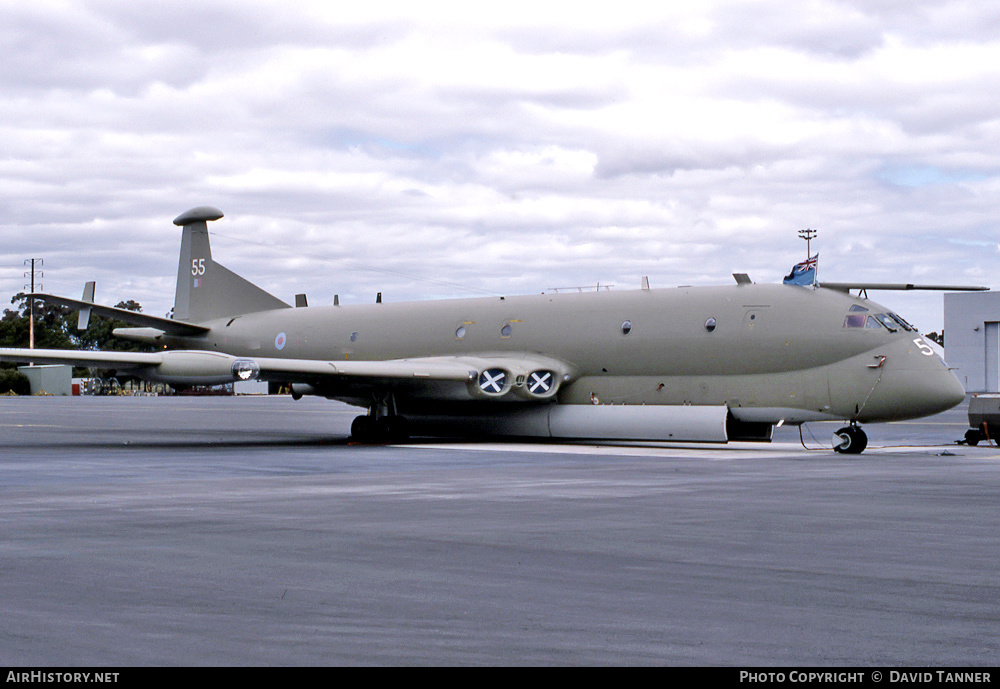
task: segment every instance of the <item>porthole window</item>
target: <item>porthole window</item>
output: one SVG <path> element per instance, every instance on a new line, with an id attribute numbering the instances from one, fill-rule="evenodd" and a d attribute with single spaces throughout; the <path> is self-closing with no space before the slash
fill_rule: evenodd
<path id="1" fill-rule="evenodd" d="M 705 323 L 705 327 L 708 332 L 712 332 L 716 329 L 717 323 L 715 317 L 709 317 Z"/>
<path id="2" fill-rule="evenodd" d="M 501 336 L 505 338 L 510 338 L 512 331 L 511 324 L 505 324 L 501 330 Z"/>
<path id="3" fill-rule="evenodd" d="M 628 335 L 632 329 L 632 325 L 631 321 L 627 320 L 622 323 L 621 327 L 621 331 L 623 335 Z"/>
<path id="4" fill-rule="evenodd" d="M 463 339 L 466 334 L 466 328 L 463 326 L 459 326 L 455 332 L 455 339 Z"/>

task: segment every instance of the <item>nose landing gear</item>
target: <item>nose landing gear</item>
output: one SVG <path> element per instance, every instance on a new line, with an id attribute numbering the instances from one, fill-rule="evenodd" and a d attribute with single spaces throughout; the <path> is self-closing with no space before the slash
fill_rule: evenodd
<path id="1" fill-rule="evenodd" d="M 833 436 L 833 448 L 836 452 L 844 454 L 861 454 L 867 446 L 868 439 L 866 433 L 856 424 L 852 423 L 851 425 L 837 430 Z"/>

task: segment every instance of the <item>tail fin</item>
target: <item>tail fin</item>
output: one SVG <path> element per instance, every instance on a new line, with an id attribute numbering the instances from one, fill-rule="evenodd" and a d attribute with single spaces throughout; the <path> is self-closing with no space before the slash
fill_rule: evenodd
<path id="1" fill-rule="evenodd" d="M 212 260 L 207 227 L 207 222 L 223 218 L 223 213 L 215 208 L 204 206 L 191 209 L 177 217 L 173 222 L 183 229 L 173 315 L 174 319 L 198 323 L 220 318 L 237 316 L 249 313 L 290 307 L 289 305 Z"/>

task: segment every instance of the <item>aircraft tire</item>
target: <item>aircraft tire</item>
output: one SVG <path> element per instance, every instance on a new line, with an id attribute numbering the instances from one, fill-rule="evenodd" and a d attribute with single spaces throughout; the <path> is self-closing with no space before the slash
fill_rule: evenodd
<path id="1" fill-rule="evenodd" d="M 839 429 L 834 435 L 834 450 L 839 453 L 846 454 L 859 454 L 863 452 L 867 446 L 868 439 L 866 433 L 860 428 L 856 426 L 850 426 Z"/>
<path id="2" fill-rule="evenodd" d="M 355 418 L 352 423 L 351 432 L 352 439 L 361 443 L 392 443 L 405 441 L 409 436 L 408 425 L 406 419 L 400 416 L 384 416 L 377 419 L 366 414 Z"/>
<path id="3" fill-rule="evenodd" d="M 351 427 L 351 438 L 357 442 L 365 443 L 376 442 L 378 434 L 376 420 L 372 417 L 363 415 L 355 418 Z"/>
<path id="4" fill-rule="evenodd" d="M 405 418 L 400 416 L 385 416 L 378 419 L 376 423 L 376 431 L 379 438 L 379 442 L 386 442 L 393 443 L 405 441 L 409 437 L 408 426 Z"/>

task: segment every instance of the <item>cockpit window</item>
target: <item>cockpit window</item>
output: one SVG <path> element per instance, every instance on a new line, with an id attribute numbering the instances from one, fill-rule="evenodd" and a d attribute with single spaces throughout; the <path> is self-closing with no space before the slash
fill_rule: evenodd
<path id="1" fill-rule="evenodd" d="M 852 312 L 866 312 L 869 310 L 868 309 L 857 304 L 855 304 L 850 307 L 849 311 Z"/>
<path id="2" fill-rule="evenodd" d="M 901 317 L 893 313 L 884 313 L 872 315 L 867 315 L 863 313 L 850 313 L 845 318 L 843 325 L 844 328 L 854 328 L 877 329 L 883 326 L 891 332 L 896 332 L 900 329 L 908 331 L 915 331 L 915 328 Z M 859 307 L 859 310 L 866 311 L 867 310 Z"/>
<path id="3" fill-rule="evenodd" d="M 894 313 L 889 313 L 888 315 L 897 322 L 904 330 L 911 331 L 916 331 L 916 328 L 910 324 L 900 316 Z"/>
<path id="4" fill-rule="evenodd" d="M 876 329 L 884 327 L 891 332 L 896 332 L 901 328 L 905 330 L 915 330 L 915 328 L 896 314 L 888 313 L 869 315 L 862 313 L 851 313 L 846 316 L 843 325 L 846 328 L 855 328 Z"/>
<path id="5" fill-rule="evenodd" d="M 891 332 L 896 332 L 899 328 L 899 324 L 887 314 L 878 314 L 874 317 L 884 326 Z"/>

